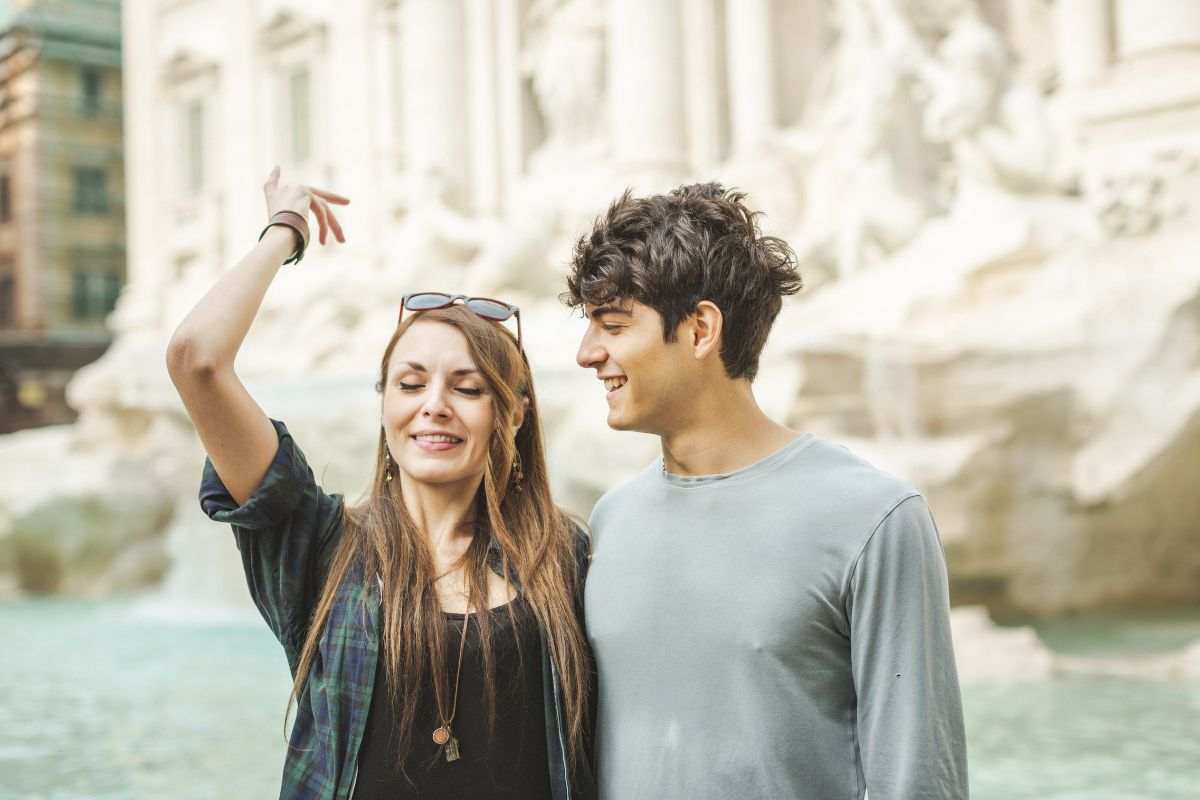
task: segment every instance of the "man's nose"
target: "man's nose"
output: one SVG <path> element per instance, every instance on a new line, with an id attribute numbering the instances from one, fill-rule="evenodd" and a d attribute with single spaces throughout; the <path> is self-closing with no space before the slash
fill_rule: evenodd
<path id="1" fill-rule="evenodd" d="M 584 335 L 582 339 L 576 355 L 576 360 L 579 366 L 585 368 L 598 368 L 607 358 L 607 354 L 605 350 L 595 342 L 590 333 Z"/>

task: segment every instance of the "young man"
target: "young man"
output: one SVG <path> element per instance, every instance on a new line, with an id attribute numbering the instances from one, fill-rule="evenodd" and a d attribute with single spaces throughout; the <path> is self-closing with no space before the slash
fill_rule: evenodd
<path id="1" fill-rule="evenodd" d="M 924 499 L 911 486 L 874 468 L 833 443 L 780 426 L 759 410 L 751 388 L 765 340 L 786 296 L 801 286 L 791 250 L 783 241 L 761 235 L 742 194 L 710 184 L 683 187 L 667 195 L 620 198 L 577 245 L 564 298 L 589 318 L 576 360 L 605 383 L 611 427 L 660 435 L 663 458 L 599 500 L 592 515 L 593 558 L 586 589 L 586 622 L 599 668 L 598 769 L 603 800 L 758 800 L 860 798 L 875 800 L 958 799 L 968 797 L 964 729 L 949 624 L 947 578 L 940 541 Z"/>

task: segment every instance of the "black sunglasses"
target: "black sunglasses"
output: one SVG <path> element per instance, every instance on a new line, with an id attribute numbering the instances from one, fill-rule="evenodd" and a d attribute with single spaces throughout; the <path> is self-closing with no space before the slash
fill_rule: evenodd
<path id="1" fill-rule="evenodd" d="M 425 311 L 446 308 L 461 300 L 466 308 L 480 317 L 491 321 L 502 322 L 515 316 L 517 325 L 517 346 L 523 353 L 521 332 L 520 311 L 517 306 L 490 298 L 470 297 L 460 294 L 454 295 L 438 292 L 422 292 L 406 295 L 402 299 L 398 322 L 402 322 L 404 310 L 415 311 Z"/>

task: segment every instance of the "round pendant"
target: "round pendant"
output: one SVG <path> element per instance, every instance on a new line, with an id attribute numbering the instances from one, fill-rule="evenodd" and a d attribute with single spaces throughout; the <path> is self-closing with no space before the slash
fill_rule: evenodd
<path id="1" fill-rule="evenodd" d="M 439 745 L 444 745 L 450 740 L 450 732 L 448 728 L 443 726 L 436 729 L 432 734 L 432 738 L 435 743 Z"/>

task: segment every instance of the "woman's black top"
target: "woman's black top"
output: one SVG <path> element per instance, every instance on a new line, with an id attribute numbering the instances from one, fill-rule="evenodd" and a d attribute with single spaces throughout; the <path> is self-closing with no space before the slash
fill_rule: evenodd
<path id="1" fill-rule="evenodd" d="M 432 741 L 432 733 L 440 724 L 432 685 L 425 687 L 418 699 L 409 752 L 402 765 L 397 759 L 397 716 L 389 701 L 390 686 L 385 669 L 382 645 L 368 719 L 359 756 L 355 800 L 369 800 L 494 798 L 498 800 L 550 800 L 541 662 L 542 654 L 537 622 L 524 600 L 519 597 L 510 604 L 517 627 L 515 632 L 506 606 L 492 610 L 492 643 L 495 668 L 495 727 L 489 736 L 483 668 L 477 624 L 472 621 L 468 628 L 457 709 L 452 726 L 460 747 L 461 759 L 447 763 L 443 748 Z M 463 615 L 446 613 L 449 686 L 452 694 Z"/>

